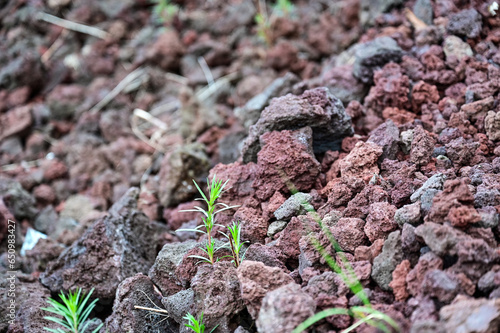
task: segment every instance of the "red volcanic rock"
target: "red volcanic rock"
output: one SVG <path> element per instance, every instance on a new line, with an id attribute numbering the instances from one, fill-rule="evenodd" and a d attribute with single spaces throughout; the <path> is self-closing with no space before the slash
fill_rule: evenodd
<path id="1" fill-rule="evenodd" d="M 31 106 L 28 105 L 15 108 L 11 110 L 6 113 L 0 114 L 0 141 L 2 141 L 6 138 L 13 135 L 17 135 L 28 129 L 32 123 Z"/>
<path id="2" fill-rule="evenodd" d="M 363 179 L 364 181 L 368 181 L 372 176 L 379 173 L 379 169 L 377 163 L 378 158 L 381 156 L 383 151 L 381 147 L 374 143 L 368 142 L 358 142 L 354 148 L 345 158 L 340 161 L 340 169 L 342 177 L 350 177 Z"/>
<path id="3" fill-rule="evenodd" d="M 408 273 L 406 277 L 407 289 L 410 295 L 416 296 L 421 293 L 421 286 L 425 276 L 427 272 L 436 269 L 442 269 L 443 265 L 443 260 L 432 252 L 428 252 L 419 258 L 417 265 Z"/>
<path id="4" fill-rule="evenodd" d="M 56 198 L 55 193 L 52 188 L 52 187 L 46 184 L 42 184 L 34 188 L 33 193 L 33 194 L 36 200 L 44 204 L 49 204 L 54 202 Z"/>
<path id="5" fill-rule="evenodd" d="M 480 216 L 474 207 L 465 206 L 461 205 L 463 206 L 453 207 L 448 212 L 447 218 L 450 222 L 452 226 L 462 228 L 469 226 L 469 224 L 474 224 L 480 222 Z"/>
<path id="6" fill-rule="evenodd" d="M 381 115 L 383 110 L 387 107 L 394 107 L 407 110 L 409 109 L 409 101 L 408 97 L 409 91 L 409 80 L 408 76 L 402 74 L 400 65 L 393 63 L 387 63 L 382 69 L 375 72 L 374 77 L 375 85 L 371 87 L 368 95 L 365 99 L 365 107 L 371 109 L 377 114 Z"/>
<path id="7" fill-rule="evenodd" d="M 425 221 L 429 221 L 441 223 L 446 221 L 452 208 L 464 205 L 468 206 L 472 205 L 474 201 L 474 197 L 470 191 L 465 179 L 455 179 L 451 180 L 447 180 L 444 184 L 444 190 L 436 195 L 433 200 L 433 203 L 430 211 Z"/>
<path id="8" fill-rule="evenodd" d="M 369 213 L 366 219 L 366 223 L 364 227 L 364 231 L 368 238 L 372 243 L 377 239 L 385 238 L 387 235 L 398 228 L 398 224 L 395 222 L 394 217 L 396 211 L 396 207 L 386 202 L 378 202 L 370 205 L 369 209 Z"/>
<path id="9" fill-rule="evenodd" d="M 361 246 L 366 244 L 366 238 L 365 234 L 363 230 L 365 223 L 362 219 L 356 218 L 341 218 L 330 230 L 342 249 L 350 253 L 354 253 L 357 247 Z"/>
<path id="10" fill-rule="evenodd" d="M 392 274 L 392 280 L 389 284 L 393 291 L 396 301 L 405 301 L 409 296 L 407 289 L 407 285 L 406 278 L 411 269 L 411 265 L 408 260 L 404 260 L 399 264 L 398 264 Z"/>
<path id="11" fill-rule="evenodd" d="M 423 81 L 419 81 L 413 86 L 411 96 L 412 108 L 414 112 L 418 114 L 420 110 L 421 105 L 427 103 L 437 103 L 440 97 L 436 86 L 428 84 Z"/>
<path id="12" fill-rule="evenodd" d="M 433 137 L 426 131 L 420 126 L 419 126 L 414 129 L 413 140 L 411 145 L 410 158 L 410 162 L 419 165 L 424 165 L 428 163 L 431 156 L 433 152 L 435 141 Z"/>
<path id="13" fill-rule="evenodd" d="M 269 198 L 278 190 L 286 192 L 290 191 L 287 184 L 291 183 L 294 187 L 300 191 L 309 191 L 314 185 L 316 179 L 320 172 L 320 163 L 316 160 L 312 151 L 312 130 L 308 127 L 298 131 L 292 131 L 284 130 L 280 132 L 267 132 L 261 136 L 261 144 L 262 148 L 258 155 L 256 178 L 252 186 L 258 199 L 265 200 Z"/>
<path id="14" fill-rule="evenodd" d="M 280 268 L 267 266 L 262 263 L 248 260 L 244 260 L 241 264 L 237 271 L 238 278 L 241 286 L 241 297 L 245 303 L 250 314 L 254 319 L 256 319 L 261 308 L 262 300 L 267 293 L 289 283 L 293 283 L 293 279 L 287 274 L 283 272 Z"/>

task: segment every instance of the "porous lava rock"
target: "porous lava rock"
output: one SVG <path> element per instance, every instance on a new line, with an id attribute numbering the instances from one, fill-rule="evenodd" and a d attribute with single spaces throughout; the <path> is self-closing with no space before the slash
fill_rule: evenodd
<path id="1" fill-rule="evenodd" d="M 113 299 L 118 285 L 125 279 L 139 273 L 146 273 L 153 264 L 155 259 L 155 244 L 154 240 L 156 228 L 143 213 L 137 210 L 137 200 L 139 192 L 138 188 L 130 188 L 122 198 L 111 207 L 107 215 L 99 219 L 87 230 L 83 236 L 64 251 L 58 258 L 47 265 L 47 269 L 40 277 L 40 281 L 53 292 L 67 291 L 76 286 L 88 290 L 95 288 L 93 296 L 103 299 Z"/>
<path id="2" fill-rule="evenodd" d="M 249 135 L 245 142 L 242 152 L 243 162 L 245 163 L 257 161 L 257 154 L 260 150 L 262 146 L 259 139 L 262 134 L 272 131 L 289 130 L 294 130 L 308 126 L 312 128 L 313 132 L 313 145 L 315 153 L 321 153 L 330 150 L 338 150 L 341 140 L 345 137 L 351 135 L 353 131 L 351 123 L 351 119 L 346 113 L 341 101 L 330 93 L 326 87 L 309 90 L 298 96 L 290 94 L 285 96 L 273 99 L 268 107 L 263 110 L 257 123 L 249 128 Z"/>

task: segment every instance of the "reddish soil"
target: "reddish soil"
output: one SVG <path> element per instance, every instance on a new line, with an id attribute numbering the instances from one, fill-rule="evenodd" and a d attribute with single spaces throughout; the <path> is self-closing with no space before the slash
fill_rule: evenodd
<path id="1" fill-rule="evenodd" d="M 185 313 L 204 314 L 204 324 L 217 332 L 287 333 L 313 314 L 332 307 L 348 308 L 362 304 L 310 242 L 316 239 L 340 265 L 341 260 L 326 235 L 327 229 L 335 238 L 374 307 L 397 321 L 401 332 L 500 333 L 500 17 L 489 7 L 494 1 L 466 0 L 410 0 L 296 1 L 291 13 L 272 13 L 271 3 L 267 4 L 270 21 L 267 45 L 257 32 L 255 3 L 250 0 L 172 0 L 179 10 L 169 21 L 160 22 L 150 1 L 82 0 L 7 0 L 0 8 L 0 285 L 0 333 L 34 333 L 58 326 L 44 319 L 47 298 L 81 287 L 100 299 L 92 315 L 91 328 L 103 323 L 100 333 L 187 332 Z M 245 258 L 238 269 L 226 257 L 213 265 L 197 263 L 206 236 L 185 230 L 201 224 L 201 214 L 181 212 L 199 204 L 193 179 L 203 186 L 213 177 L 229 181 L 220 201 L 238 207 L 220 214 L 215 232 L 218 246 L 225 240 L 218 232 L 237 219 L 241 221 Z M 44 22 L 42 12 L 105 31 L 102 38 Z M 354 323 L 352 317 L 340 315 L 320 320 L 308 332 L 340 332 Z M 19 253 L 30 228 L 47 235 L 23 256 Z M 15 235 L 16 259 L 12 268 L 8 260 L 9 235 Z M 167 309 L 168 318 L 133 306 Z M 15 311 L 10 312 L 8 291 L 15 286 Z M 305 201 L 316 210 L 323 227 L 304 208 Z M 363 323 L 354 332 L 377 332 L 376 328 Z M 8 280 L 9 271 L 17 271 L 15 280 Z M 221 258 L 230 253 L 225 249 L 216 253 Z M 15 233 L 7 226 L 15 220 Z M 291 186 L 301 193 L 292 195 Z"/>

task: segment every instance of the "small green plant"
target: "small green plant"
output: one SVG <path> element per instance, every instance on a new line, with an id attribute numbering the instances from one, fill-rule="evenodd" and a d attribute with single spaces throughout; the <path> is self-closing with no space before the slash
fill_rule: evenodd
<path id="1" fill-rule="evenodd" d="M 177 5 L 173 4 L 168 0 L 151 0 L 151 2 L 155 4 L 154 8 L 153 9 L 153 13 L 156 15 L 157 19 L 163 23 L 167 23 L 171 22 L 174 17 L 178 12 L 179 11 L 179 7 Z"/>
<path id="2" fill-rule="evenodd" d="M 203 224 L 193 229 L 180 229 L 176 231 L 192 231 L 202 233 L 207 235 L 206 247 L 201 249 L 207 254 L 208 258 L 200 256 L 191 256 L 191 257 L 200 259 L 213 265 L 219 259 L 214 257 L 214 253 L 221 248 L 215 246 L 215 241 L 212 236 L 212 231 L 215 225 L 223 227 L 223 226 L 216 223 L 216 215 L 221 212 L 239 206 L 229 206 L 226 204 L 217 202 L 224 191 L 224 189 L 228 181 L 223 183 L 222 180 L 217 180 L 215 174 L 211 182 L 207 178 L 208 191 L 208 199 L 194 179 L 193 182 L 198 190 L 202 197 L 202 198 L 195 199 L 203 201 L 208 205 L 206 210 L 201 207 L 197 206 L 192 209 L 187 210 L 183 210 L 183 212 L 199 212 L 203 214 Z M 223 207 L 218 210 L 217 207 Z M 206 230 L 200 230 L 204 228 Z"/>
<path id="3" fill-rule="evenodd" d="M 241 225 L 239 221 L 234 221 L 232 226 L 228 226 L 229 234 L 224 234 L 226 233 L 221 232 L 228 240 L 228 247 L 233 255 L 224 257 L 232 257 L 233 259 L 232 261 L 235 265 L 237 269 L 244 257 L 240 255 L 244 242 L 241 241 Z"/>
<path id="4" fill-rule="evenodd" d="M 202 323 L 203 319 L 203 311 L 198 319 L 197 320 L 193 315 L 188 312 L 183 318 L 184 319 L 188 320 L 189 323 L 184 325 L 192 330 L 197 333 L 204 333 L 205 331 L 205 325 Z M 217 325 L 209 332 L 211 333 L 216 329 L 218 325 Z"/>
<path id="5" fill-rule="evenodd" d="M 272 23 L 274 17 L 290 17 L 294 8 L 293 4 L 288 0 L 278 0 L 272 7 L 272 12 L 270 16 L 268 15 L 266 7 L 266 0 L 257 0 L 257 13 L 254 19 L 257 26 L 257 34 L 268 46 L 272 45 L 274 40 Z"/>
<path id="6" fill-rule="evenodd" d="M 42 308 L 42 310 L 64 317 L 62 318 L 50 316 L 43 317 L 46 319 L 56 323 L 64 327 L 65 328 L 52 329 L 44 327 L 45 330 L 55 333 L 86 333 L 87 328 L 90 323 L 87 319 L 89 315 L 97 303 L 98 299 L 96 299 L 87 305 L 87 303 L 94 289 L 91 290 L 85 298 L 80 287 L 73 294 L 70 290 L 67 297 L 62 291 L 59 295 L 62 301 L 62 303 L 50 298 L 46 301 L 53 307 L 47 308 Z M 98 332 L 103 325 L 102 323 L 98 328 L 91 332 L 93 333 Z"/>

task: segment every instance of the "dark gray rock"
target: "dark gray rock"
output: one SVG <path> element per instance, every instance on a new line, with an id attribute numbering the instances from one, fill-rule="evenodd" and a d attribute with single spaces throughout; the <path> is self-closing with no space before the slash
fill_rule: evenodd
<path id="1" fill-rule="evenodd" d="M 155 285 L 159 287 L 164 296 L 172 295 L 182 290 L 182 284 L 175 273 L 176 269 L 178 268 L 187 252 L 197 246 L 198 242 L 191 240 L 181 243 L 168 243 L 163 246 L 156 259 L 154 264 L 149 271 L 149 276 Z"/>
<path id="2" fill-rule="evenodd" d="M 447 29 L 450 34 L 471 38 L 475 38 L 479 36 L 481 32 L 482 28 L 482 18 L 480 13 L 476 9 L 470 8 L 472 9 L 463 10 L 455 14 L 450 15 L 448 24 Z"/>
<path id="3" fill-rule="evenodd" d="M 360 5 L 360 19 L 361 23 L 364 27 L 374 25 L 376 18 L 382 14 L 389 11 L 391 9 L 404 3 L 406 0 L 361 0 Z"/>
<path id="4" fill-rule="evenodd" d="M 188 312 L 193 313 L 192 307 L 194 303 L 194 293 L 192 289 L 188 289 L 186 290 L 182 290 L 172 295 L 167 297 L 163 297 L 161 301 L 163 305 L 168 312 L 170 317 L 180 324 L 182 324 L 186 321 L 183 318 Z"/>
<path id="5" fill-rule="evenodd" d="M 256 324 L 259 332 L 289 333 L 298 325 L 306 319 L 314 314 L 316 307 L 314 299 L 301 289 L 300 286 L 294 283 L 291 283 L 267 293 L 262 302 L 262 304 Z"/>
<path id="6" fill-rule="evenodd" d="M 425 23 L 429 25 L 433 25 L 433 11 L 432 4 L 430 0 L 417 0 L 414 5 L 413 7 L 413 11 L 416 16 Z"/>
<path id="7" fill-rule="evenodd" d="M 399 150 L 400 139 L 400 135 L 398 127 L 394 123 L 393 121 L 389 119 L 384 123 L 379 126 L 373 131 L 368 139 L 368 142 L 373 142 L 382 147 L 383 151 L 382 155 L 380 157 L 381 160 L 388 159 L 395 159 L 397 154 Z"/>
<path id="8" fill-rule="evenodd" d="M 311 127 L 313 132 L 313 145 L 314 153 L 321 153 L 330 150 L 339 150 L 341 141 L 345 137 L 353 134 L 351 119 L 346 113 L 341 101 L 330 93 L 327 88 L 322 87 L 306 91 L 302 95 L 298 96 L 289 94 L 285 96 L 273 99 L 270 105 L 264 109 L 258 122 L 254 125 L 250 127 L 249 135 L 245 142 L 242 152 L 243 163 L 253 162 L 257 162 L 257 153 L 261 150 L 261 145 L 259 139 L 262 134 L 272 131 L 291 130 L 295 130 L 307 127 Z"/>
<path id="9" fill-rule="evenodd" d="M 373 78 L 373 74 L 375 70 L 382 67 L 389 62 L 400 62 L 402 57 L 402 50 L 398 45 L 395 40 L 390 37 L 379 37 L 371 41 L 362 44 L 356 51 L 353 73 L 354 76 L 364 83 L 368 84 L 372 82 Z M 369 6 L 375 7 L 374 3 Z"/>
<path id="10" fill-rule="evenodd" d="M 106 319 L 105 326 L 102 331 L 121 333 L 128 333 L 132 332 L 137 333 L 155 332 L 159 331 L 168 333 L 179 332 L 179 325 L 173 320 L 167 317 L 167 314 L 141 309 L 136 309 L 135 306 L 139 306 L 164 310 L 160 301 L 161 297 L 155 290 L 152 281 L 146 276 L 140 273 L 126 279 L 119 285 L 114 302 L 112 315 Z"/>
<path id="11" fill-rule="evenodd" d="M 49 263 L 45 272 L 41 274 L 40 281 L 54 293 L 62 290 L 66 292 L 70 289 L 80 287 L 86 290 L 95 287 L 94 296 L 105 300 L 114 299 L 116 289 L 123 280 L 138 273 L 146 273 L 154 262 L 156 245 L 154 240 L 156 228 L 143 213 L 137 210 L 137 201 L 139 192 L 138 188 L 130 188 L 124 196 L 111 207 L 108 215 L 99 219 L 87 230 L 83 236 L 63 252 L 58 259 Z"/>
<path id="12" fill-rule="evenodd" d="M 25 218 L 32 221 L 38 212 L 36 208 L 36 201 L 34 197 L 22 187 L 20 183 L 14 180 L 9 179 L 1 177 L 0 180 L 0 196 L 8 209 L 14 216 L 18 221 L 20 221 Z"/>
<path id="13" fill-rule="evenodd" d="M 198 192 L 193 183 L 193 179 L 200 183 L 207 174 L 210 167 L 210 163 L 203 145 L 199 143 L 195 143 L 185 145 L 168 154 L 163 158 L 159 175 L 160 179 L 159 190 L 159 198 L 161 203 L 165 208 L 188 200 L 195 196 Z"/>
<path id="14" fill-rule="evenodd" d="M 382 252 L 374 259 L 371 276 L 373 279 L 383 290 L 390 291 L 389 283 L 392 281 L 392 273 L 396 267 L 403 259 L 401 239 L 401 231 L 395 231 L 390 233 L 383 246 Z"/>

